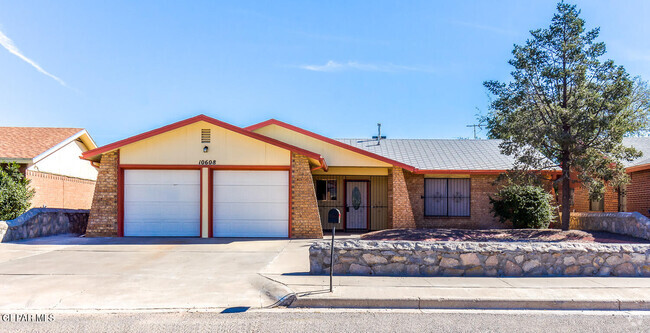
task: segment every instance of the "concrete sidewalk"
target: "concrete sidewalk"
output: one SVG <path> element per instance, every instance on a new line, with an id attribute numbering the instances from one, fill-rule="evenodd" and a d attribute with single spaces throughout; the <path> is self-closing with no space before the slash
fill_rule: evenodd
<path id="1" fill-rule="evenodd" d="M 368 276 L 334 276 L 334 293 L 329 293 L 329 276 L 319 276 L 309 275 L 308 249 L 311 242 L 291 242 L 269 265 L 262 270 L 261 275 L 287 286 L 294 294 L 284 296 L 288 299 L 294 298 L 289 307 L 336 308 L 366 308 L 497 309 L 557 309 L 624 310 L 650 310 L 650 278 L 588 277 L 493 278 L 483 277 L 390 277 Z"/>

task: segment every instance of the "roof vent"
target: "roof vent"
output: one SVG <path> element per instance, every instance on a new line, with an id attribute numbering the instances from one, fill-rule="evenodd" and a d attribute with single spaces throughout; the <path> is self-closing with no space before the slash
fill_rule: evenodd
<path id="1" fill-rule="evenodd" d="M 211 133 L 210 129 L 202 129 L 201 132 L 201 143 L 210 143 L 211 137 Z"/>

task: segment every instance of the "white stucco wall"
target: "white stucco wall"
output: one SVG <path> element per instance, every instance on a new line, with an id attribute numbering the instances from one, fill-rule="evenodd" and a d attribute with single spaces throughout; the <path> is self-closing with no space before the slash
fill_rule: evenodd
<path id="1" fill-rule="evenodd" d="M 80 159 L 81 154 L 88 150 L 84 144 L 75 140 L 48 155 L 28 168 L 28 170 L 43 172 L 91 180 L 96 180 L 97 176 L 97 169 L 91 165 L 89 161 Z"/>

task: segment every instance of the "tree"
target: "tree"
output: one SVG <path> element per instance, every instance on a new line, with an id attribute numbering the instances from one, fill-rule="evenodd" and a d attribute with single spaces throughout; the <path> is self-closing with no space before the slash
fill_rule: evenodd
<path id="1" fill-rule="evenodd" d="M 541 170 L 555 168 L 561 168 L 561 192 L 562 229 L 568 230 L 572 176 L 589 188 L 592 198 L 598 198 L 603 194 L 605 186 L 618 187 L 628 181 L 620 160 L 631 160 L 641 155 L 636 150 L 622 145 L 622 139 L 627 134 L 641 131 L 648 123 L 648 104 L 634 100 L 643 94 L 635 94 L 635 89 L 643 91 L 644 87 L 640 84 L 635 85 L 622 66 L 616 66 L 612 60 L 599 61 L 606 51 L 605 43 L 595 41 L 599 34 L 599 28 L 585 32 L 585 22 L 579 16 L 580 12 L 575 6 L 560 2 L 549 28 L 531 31 L 531 37 L 523 46 L 514 45 L 513 57 L 508 63 L 514 67 L 511 83 L 488 81 L 483 84 L 495 97 L 491 103 L 489 113 L 483 120 L 486 124 L 489 137 L 502 139 L 501 151 L 516 158 L 515 168 Z"/>
<path id="2" fill-rule="evenodd" d="M 16 218 L 26 211 L 30 206 L 30 201 L 34 194 L 33 190 L 29 188 L 29 180 L 24 177 L 16 163 L 9 164 L 0 164 L 0 220 L 10 220 Z"/>

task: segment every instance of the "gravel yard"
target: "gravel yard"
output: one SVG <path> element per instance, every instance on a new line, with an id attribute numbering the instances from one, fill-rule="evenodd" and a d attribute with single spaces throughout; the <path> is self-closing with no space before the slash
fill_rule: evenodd
<path id="1" fill-rule="evenodd" d="M 569 242 L 592 243 L 650 243 L 650 241 L 623 235 L 598 231 L 588 231 L 574 230 L 564 231 L 557 229 L 500 229 L 478 230 L 450 229 L 390 229 L 372 232 L 361 235 L 359 239 L 366 240 L 395 240 L 428 241 L 432 242 L 439 241 L 465 241 L 488 242 L 494 241 L 501 242 Z"/>

